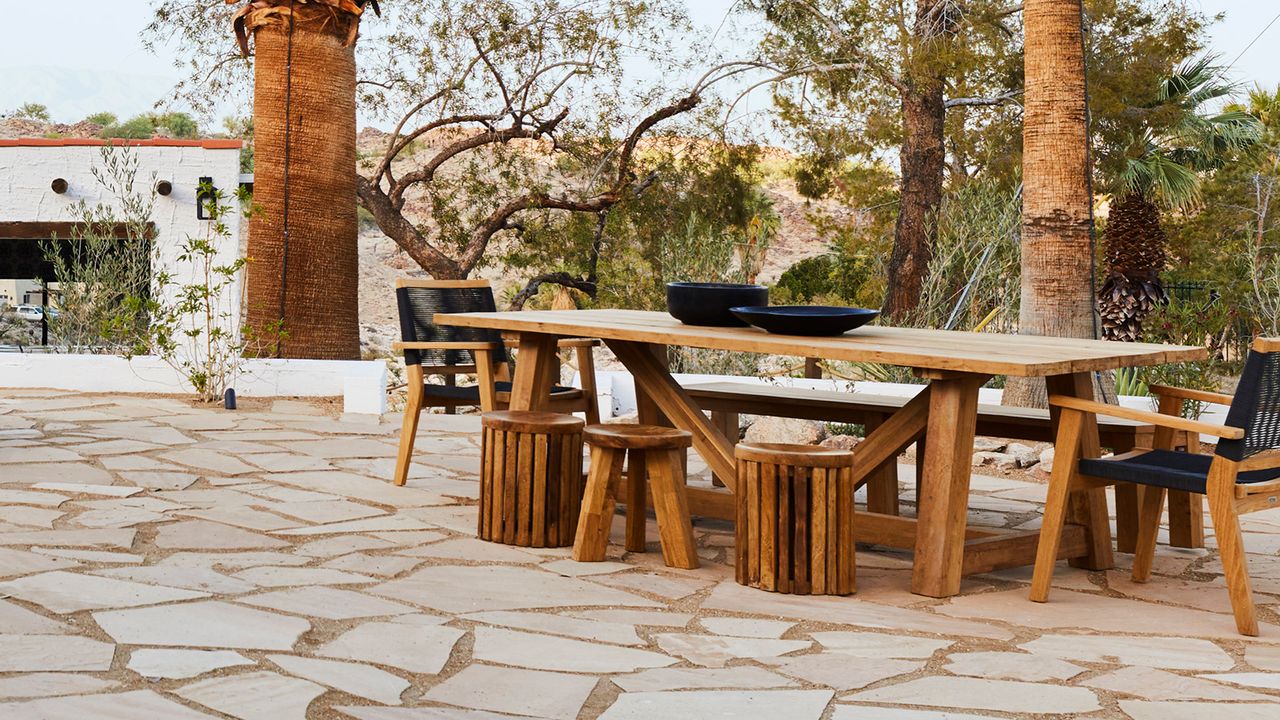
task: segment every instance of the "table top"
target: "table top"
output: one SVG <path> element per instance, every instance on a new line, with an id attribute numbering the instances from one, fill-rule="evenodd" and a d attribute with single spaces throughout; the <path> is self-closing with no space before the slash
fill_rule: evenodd
<path id="1" fill-rule="evenodd" d="M 841 361 L 868 362 L 935 370 L 1036 377 L 1206 359 L 1208 350 L 1201 347 L 1028 336 L 875 326 L 865 326 L 838 337 L 808 337 L 770 334 L 756 328 L 722 328 L 685 325 L 663 312 L 627 310 L 567 310 L 445 314 L 435 315 L 436 324 L 546 334 L 564 337 L 582 337 L 816 358 Z"/>

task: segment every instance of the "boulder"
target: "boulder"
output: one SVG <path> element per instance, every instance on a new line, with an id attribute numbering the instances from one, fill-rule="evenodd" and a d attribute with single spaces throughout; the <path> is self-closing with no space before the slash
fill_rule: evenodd
<path id="1" fill-rule="evenodd" d="M 1007 443 L 1004 441 L 993 438 L 979 436 L 974 439 L 974 452 L 992 452 L 996 453 L 1004 451 Z"/>
<path id="2" fill-rule="evenodd" d="M 827 438 L 820 443 L 823 447 L 845 450 L 853 450 L 855 446 L 861 442 L 861 438 L 850 435 L 836 435 Z"/>
<path id="3" fill-rule="evenodd" d="M 1038 464 L 1040 461 L 1040 452 L 1034 448 L 1020 443 L 1011 443 L 1005 448 L 1004 453 L 1010 455 L 1017 461 L 1018 467 L 1025 468 Z"/>
<path id="4" fill-rule="evenodd" d="M 1055 454 L 1055 449 L 1051 446 L 1041 452 L 1039 456 L 1039 467 L 1046 473 L 1051 473 L 1052 471 Z"/>
<path id="5" fill-rule="evenodd" d="M 993 466 L 1002 469 L 1016 469 L 1018 466 L 1018 461 L 1011 455 L 1004 453 L 986 451 L 974 453 L 972 463 L 974 467 L 989 466 Z"/>
<path id="6" fill-rule="evenodd" d="M 805 445 L 815 445 L 826 438 L 826 428 L 822 423 L 808 420 L 787 418 L 764 417 L 751 424 L 745 434 L 744 441 L 756 443 L 775 443 Z"/>

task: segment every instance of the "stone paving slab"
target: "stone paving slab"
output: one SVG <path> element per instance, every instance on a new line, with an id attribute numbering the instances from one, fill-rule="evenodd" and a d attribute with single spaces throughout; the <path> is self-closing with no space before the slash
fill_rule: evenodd
<path id="1" fill-rule="evenodd" d="M 1027 602 L 1028 568 L 1018 568 L 966 579 L 960 596 L 940 601 L 909 594 L 910 554 L 876 548 L 858 549 L 860 593 L 848 598 L 786 596 L 742 587 L 733 582 L 731 525 L 697 522 L 701 569 L 666 569 L 653 541 L 647 554 L 629 554 L 613 540 L 606 563 L 575 563 L 566 548 L 512 548 L 475 539 L 479 423 L 475 416 L 425 416 L 407 488 L 389 484 L 399 421 L 345 422 L 319 406 L 295 402 L 231 413 L 170 398 L 100 397 L 37 392 L 0 395 L 0 416 L 16 435 L 0 441 L 0 718 L 165 718 L 441 720 L 758 717 L 807 720 L 967 720 L 1056 717 L 1155 719 L 1280 717 L 1280 601 L 1266 593 L 1280 590 L 1280 512 L 1258 514 L 1245 526 L 1264 626 L 1256 641 L 1235 635 L 1216 551 L 1159 550 L 1151 582 L 1136 586 L 1124 575 L 1132 559 L 1119 553 L 1115 571 L 1061 570 L 1048 604 Z M 1006 478 L 977 477 L 970 522 L 1035 527 L 1045 486 Z"/>

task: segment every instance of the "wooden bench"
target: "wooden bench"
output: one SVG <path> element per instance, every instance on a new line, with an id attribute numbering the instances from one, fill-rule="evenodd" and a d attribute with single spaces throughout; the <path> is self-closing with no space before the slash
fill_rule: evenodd
<path id="1" fill-rule="evenodd" d="M 838 423 L 862 424 L 869 433 L 903 407 L 911 397 L 812 389 L 726 381 L 686 386 L 685 390 L 703 410 L 711 412 L 713 424 L 732 439 L 737 438 L 740 414 L 793 418 Z M 1037 442 L 1054 442 L 1054 430 L 1048 410 L 980 404 L 978 410 L 977 435 Z M 1099 415 L 1098 422 L 1101 444 L 1120 454 L 1136 447 L 1152 447 L 1155 427 L 1140 422 Z M 896 458 L 876 471 L 867 481 L 868 511 L 893 515 L 899 514 Z M 1117 496 L 1117 516 L 1137 516 L 1136 498 Z M 1131 548 L 1136 538 L 1122 521 L 1117 527 L 1117 541 L 1121 549 Z M 917 449 L 918 455 L 924 443 L 923 437 Z"/>

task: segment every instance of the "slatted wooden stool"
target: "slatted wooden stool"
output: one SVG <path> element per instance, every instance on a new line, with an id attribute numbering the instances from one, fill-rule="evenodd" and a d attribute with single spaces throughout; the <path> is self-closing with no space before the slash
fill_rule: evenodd
<path id="1" fill-rule="evenodd" d="M 584 432 L 587 444 L 591 447 L 591 462 L 574 544 L 573 559 L 583 562 L 604 560 L 617 499 L 617 492 L 622 484 L 623 458 L 629 455 L 630 483 L 641 491 L 628 496 L 642 498 L 639 502 L 628 502 L 628 515 L 642 521 L 645 509 L 643 488 L 647 479 L 651 491 L 665 563 L 671 567 L 691 569 L 699 566 L 689 513 L 682 468 L 685 452 L 693 444 L 690 432 L 667 427 L 624 424 L 587 426 Z"/>
<path id="2" fill-rule="evenodd" d="M 737 470 L 736 577 L 738 583 L 765 590 L 789 594 L 846 595 L 855 592 L 855 575 L 853 454 L 848 451 L 811 446 L 743 443 L 736 447 Z"/>
<path id="3" fill-rule="evenodd" d="M 573 416 L 546 412 L 498 411 L 482 415 L 483 436 L 478 537 L 488 541 L 527 547 L 566 547 L 573 543 L 581 499 L 584 421 Z"/>

